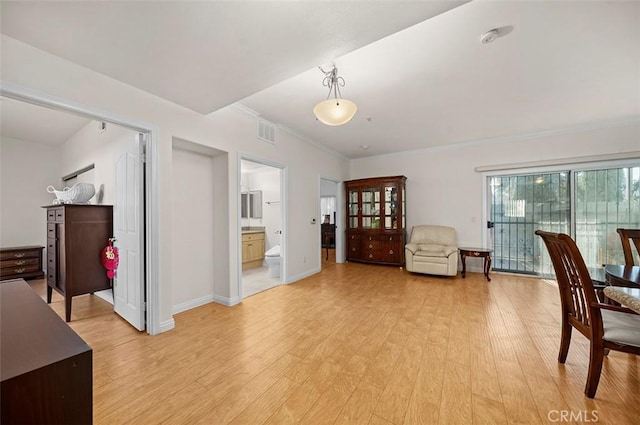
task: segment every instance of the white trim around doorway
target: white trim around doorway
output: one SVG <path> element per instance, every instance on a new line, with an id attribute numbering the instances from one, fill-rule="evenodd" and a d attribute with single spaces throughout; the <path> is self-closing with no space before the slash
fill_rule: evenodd
<path id="1" fill-rule="evenodd" d="M 0 95 L 9 98 L 77 115 L 93 120 L 108 122 L 122 126 L 138 132 L 147 134 L 146 171 L 146 197 L 147 207 L 145 212 L 146 234 L 145 246 L 146 262 L 146 329 L 148 334 L 155 335 L 173 328 L 175 324 L 174 319 L 160 323 L 159 286 L 159 266 L 160 262 L 158 237 L 159 215 L 159 173 L 158 169 L 159 159 L 159 128 L 155 125 L 135 120 L 78 103 L 10 83 L 0 81 Z"/>
<path id="2" fill-rule="evenodd" d="M 238 302 L 242 302 L 243 298 L 242 279 L 242 221 L 240 217 L 241 211 L 241 198 L 242 160 L 249 161 L 276 168 L 280 170 L 280 199 L 282 223 L 280 281 L 283 284 L 292 283 L 287 274 L 287 251 L 288 217 L 287 204 L 288 196 L 288 170 L 285 165 L 248 154 L 239 152 L 237 158 L 237 180 L 236 184 L 237 208 L 237 230 L 236 234 L 237 246 L 237 284 Z"/>

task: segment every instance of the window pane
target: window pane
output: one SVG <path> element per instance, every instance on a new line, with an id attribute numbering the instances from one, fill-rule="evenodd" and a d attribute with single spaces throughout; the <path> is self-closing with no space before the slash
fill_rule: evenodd
<path id="1" fill-rule="evenodd" d="M 576 195 L 576 231 L 575 240 L 588 267 L 597 268 L 605 264 L 625 264 L 620 239 L 616 231 L 617 228 L 640 228 L 640 166 L 631 168 L 622 168 L 580 171 L 575 173 Z"/>
<path id="2" fill-rule="evenodd" d="M 490 179 L 489 186 L 492 202 L 492 220 L 494 224 L 494 269 L 505 271 L 530 274 L 537 273 L 547 275 L 551 273 L 552 267 L 541 240 L 533 234 L 537 229 L 566 233 L 570 230 L 569 172 L 552 173 L 494 177 Z"/>

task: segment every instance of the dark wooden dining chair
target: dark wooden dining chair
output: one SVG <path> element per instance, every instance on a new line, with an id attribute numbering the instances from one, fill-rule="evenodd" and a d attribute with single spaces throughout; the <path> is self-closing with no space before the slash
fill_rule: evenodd
<path id="1" fill-rule="evenodd" d="M 617 231 L 620 236 L 622 245 L 625 262 L 625 265 L 631 266 L 635 265 L 634 262 L 634 257 L 631 245 L 632 242 L 635 247 L 635 250 L 638 255 L 640 255 L 640 229 L 630 229 L 618 228 Z"/>
<path id="2" fill-rule="evenodd" d="M 573 327 L 590 340 L 590 355 L 585 394 L 590 399 L 595 396 L 599 381 L 604 357 L 606 350 L 611 350 L 640 355 L 640 317 L 631 310 L 624 307 L 610 305 L 599 302 L 585 262 L 575 242 L 569 235 L 546 232 L 538 230 L 534 233 L 542 238 L 550 255 L 555 272 L 561 300 L 562 318 L 561 338 L 558 359 L 559 363 L 565 363 L 569 348 Z"/>

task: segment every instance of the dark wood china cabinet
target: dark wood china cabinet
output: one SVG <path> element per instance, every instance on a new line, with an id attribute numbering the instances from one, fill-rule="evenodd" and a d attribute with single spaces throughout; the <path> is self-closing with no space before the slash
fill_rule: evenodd
<path id="1" fill-rule="evenodd" d="M 353 261 L 402 266 L 404 265 L 404 248 L 406 236 L 405 199 L 405 176 L 392 176 L 345 181 L 347 226 L 346 235 L 346 257 L 347 261 Z"/>

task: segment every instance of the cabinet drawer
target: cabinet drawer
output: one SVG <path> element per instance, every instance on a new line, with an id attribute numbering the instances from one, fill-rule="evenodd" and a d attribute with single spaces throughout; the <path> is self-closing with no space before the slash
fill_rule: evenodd
<path id="1" fill-rule="evenodd" d="M 0 268 L 4 269 L 5 268 L 17 268 L 27 266 L 34 266 L 32 265 L 39 266 L 39 258 L 24 258 L 22 259 L 18 259 L 4 260 L 0 262 Z"/>
<path id="2" fill-rule="evenodd" d="M 55 252 L 56 242 L 55 238 L 48 238 L 47 241 L 47 253 L 50 254 L 54 254 Z"/>
<path id="3" fill-rule="evenodd" d="M 47 223 L 47 238 L 55 240 L 56 236 L 56 224 L 54 223 Z"/>
<path id="4" fill-rule="evenodd" d="M 0 261 L 9 260 L 19 259 L 34 258 L 39 258 L 41 250 L 39 249 L 30 249 L 28 250 L 23 250 L 7 251 L 0 253 Z"/>
<path id="5" fill-rule="evenodd" d="M 0 276 L 4 276 L 19 275 L 26 273 L 33 272 L 39 272 L 39 264 L 33 265 L 28 265 L 13 267 L 6 268 L 4 267 L 0 269 Z"/>
<path id="6" fill-rule="evenodd" d="M 246 242 L 259 240 L 263 240 L 266 238 L 265 237 L 264 233 L 245 233 L 247 234 L 242 234 L 242 242 Z"/>
<path id="7" fill-rule="evenodd" d="M 47 221 L 55 221 L 55 209 L 48 209 L 47 212 Z"/>
<path id="8" fill-rule="evenodd" d="M 64 220 L 64 215 L 65 211 L 64 208 L 56 208 L 55 210 L 54 208 L 55 214 L 55 221 L 59 222 L 63 222 Z"/>

